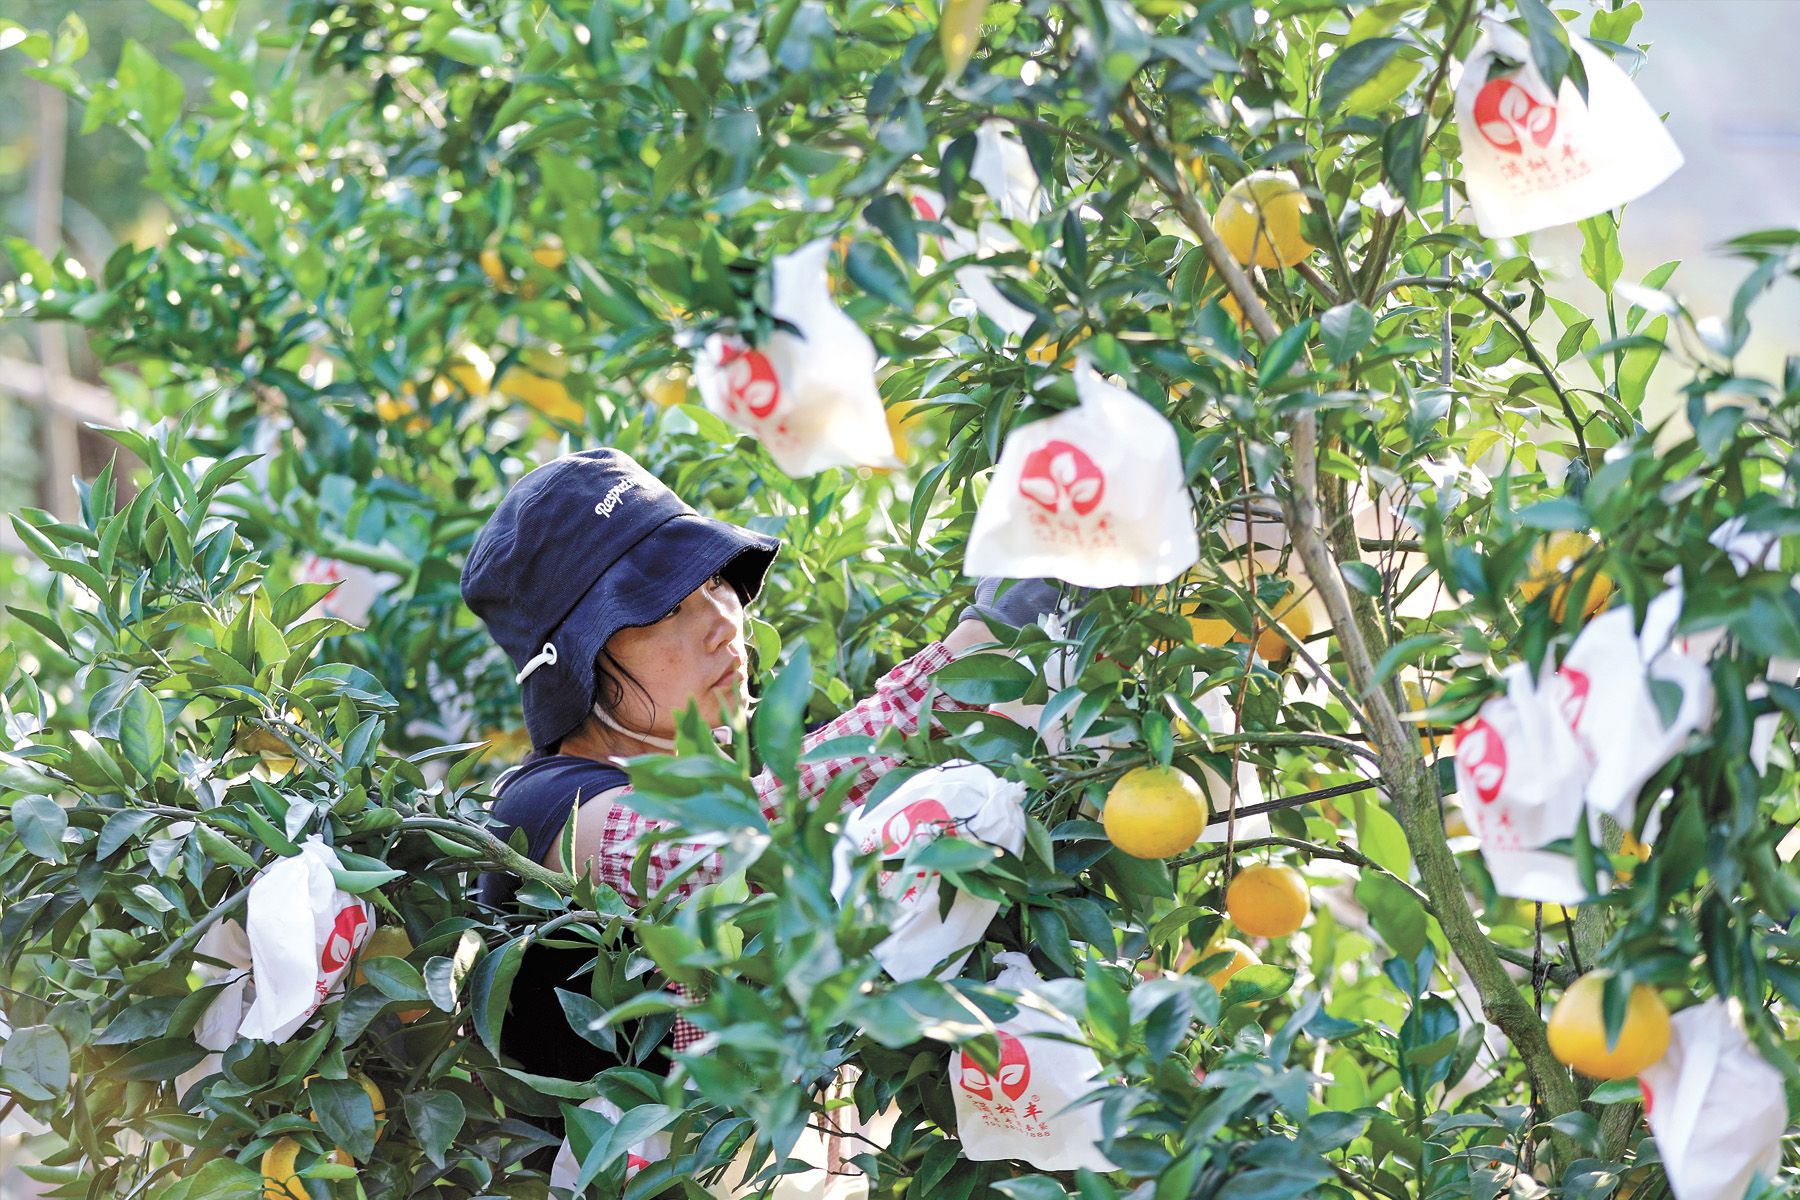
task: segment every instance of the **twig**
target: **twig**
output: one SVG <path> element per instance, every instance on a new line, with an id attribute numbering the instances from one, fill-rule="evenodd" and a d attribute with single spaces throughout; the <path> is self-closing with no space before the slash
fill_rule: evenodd
<path id="1" fill-rule="evenodd" d="M 1402 286 L 1417 286 L 1429 289 L 1455 291 L 1475 298 L 1506 325 L 1552 389 L 1569 423 L 1584 461 L 1589 457 L 1584 435 L 1584 423 L 1575 413 L 1571 399 L 1561 383 L 1555 369 L 1542 354 L 1521 322 L 1499 301 L 1488 295 L 1482 288 L 1451 278 L 1432 276 L 1406 276 L 1395 279 L 1383 288 L 1383 292 Z"/>

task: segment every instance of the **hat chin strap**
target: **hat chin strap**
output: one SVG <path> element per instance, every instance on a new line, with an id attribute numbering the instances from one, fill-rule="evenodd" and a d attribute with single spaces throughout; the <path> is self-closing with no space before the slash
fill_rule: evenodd
<path id="1" fill-rule="evenodd" d="M 607 713 L 597 701 L 592 707 L 592 712 L 605 725 L 615 731 L 669 753 L 673 753 L 677 747 L 674 740 L 650 733 L 633 730 L 624 726 Z M 731 733 L 731 726 L 718 726 L 712 730 L 716 742 L 723 742 L 729 740 Z"/>

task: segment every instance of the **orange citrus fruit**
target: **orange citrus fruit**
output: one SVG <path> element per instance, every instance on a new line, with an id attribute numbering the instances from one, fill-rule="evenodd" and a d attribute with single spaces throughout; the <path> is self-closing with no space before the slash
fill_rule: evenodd
<path id="1" fill-rule="evenodd" d="M 1191 777 L 1171 767 L 1154 766 L 1135 768 L 1119 778 L 1108 793 L 1102 813 L 1103 828 L 1114 845 L 1127 854 L 1139 858 L 1168 858 L 1193 846 L 1207 823 L 1208 809 L 1204 792 Z"/>
<path id="2" fill-rule="evenodd" d="M 1202 960 L 1228 952 L 1232 955 L 1230 961 L 1207 974 L 1206 978 L 1216 990 L 1222 991 L 1229 980 L 1240 971 L 1249 966 L 1260 964 L 1261 960 L 1253 950 L 1240 940 L 1231 938 L 1218 938 L 1199 956 Z"/>
<path id="3" fill-rule="evenodd" d="M 1603 1012 L 1603 993 L 1608 971 L 1593 971 L 1574 981 L 1555 1006 L 1548 1022 L 1548 1040 L 1554 1056 L 1565 1065 L 1590 1078 L 1606 1080 L 1632 1078 L 1661 1059 L 1670 1042 L 1670 1013 L 1659 995 L 1646 984 L 1635 985 L 1629 997 L 1626 1016 L 1615 1045 L 1608 1049 Z"/>
<path id="4" fill-rule="evenodd" d="M 1226 891 L 1226 908 L 1228 916 L 1238 928 L 1253 936 L 1272 938 L 1286 936 L 1299 929 L 1310 909 L 1309 892 L 1304 878 L 1294 868 L 1283 865 L 1254 865 L 1237 872 Z"/>
<path id="5" fill-rule="evenodd" d="M 1268 268 L 1290 266 L 1305 259 L 1314 249 L 1301 233 L 1301 214 L 1309 209 L 1306 197 L 1290 173 L 1259 170 L 1233 185 L 1221 199 L 1213 217 L 1213 228 L 1234 258 L 1240 263 Z"/>

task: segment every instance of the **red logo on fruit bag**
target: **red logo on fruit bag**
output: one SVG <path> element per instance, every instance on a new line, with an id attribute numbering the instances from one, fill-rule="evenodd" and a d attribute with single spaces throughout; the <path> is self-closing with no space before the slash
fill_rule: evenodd
<path id="1" fill-rule="evenodd" d="M 735 415 L 741 406 L 757 419 L 767 418 L 780 402 L 780 382 L 774 367 L 764 353 L 740 344 L 727 344 L 720 349 L 719 364 L 725 374 L 725 400 L 728 407 Z"/>
<path id="2" fill-rule="evenodd" d="M 882 825 L 879 836 L 879 844 L 884 858 L 902 855 L 915 843 L 927 842 L 954 831 L 956 821 L 937 799 L 923 799 L 907 805 L 890 816 Z M 898 899 L 902 904 L 917 900 L 924 885 L 935 876 L 936 872 L 917 872 Z M 878 884 L 885 892 L 896 872 L 881 871 L 878 878 Z M 875 849 L 875 839 L 867 839 L 862 848 L 865 853 Z"/>
<path id="3" fill-rule="evenodd" d="M 939 215 L 927 199 L 918 195 L 912 195 L 911 200 L 912 205 L 919 218 L 930 221 L 936 221 Z"/>
<path id="4" fill-rule="evenodd" d="M 1558 672 L 1568 686 L 1560 705 L 1563 717 L 1572 729 L 1578 728 L 1587 702 L 1591 684 L 1590 677 L 1586 672 L 1565 666 Z"/>
<path id="5" fill-rule="evenodd" d="M 935 799 L 924 799 L 907 805 L 889 817 L 882 827 L 881 836 L 883 854 L 889 856 L 903 853 L 916 841 L 928 841 L 954 829 L 955 822 L 941 802 Z"/>
<path id="6" fill-rule="evenodd" d="M 627 1152 L 627 1175 L 635 1174 L 650 1166 L 650 1160 L 640 1155 Z"/>
<path id="7" fill-rule="evenodd" d="M 1539 101 L 1518 83 L 1505 79 L 1495 79 L 1488 82 L 1477 95 L 1473 108 L 1474 123 L 1484 139 L 1495 148 L 1505 153 L 1518 154 L 1524 152 L 1527 137 L 1540 148 L 1547 147 L 1555 135 L 1557 120 L 1556 105 Z"/>
<path id="8" fill-rule="evenodd" d="M 960 1061 L 960 1087 L 973 1095 L 989 1100 L 993 1099 L 993 1086 L 996 1081 L 1003 1095 L 1009 1099 L 1016 1100 L 1025 1092 L 1030 1080 L 1030 1059 L 1022 1041 L 1014 1035 L 999 1031 L 1000 1055 L 996 1076 L 992 1078 L 966 1050 L 962 1051 Z"/>
<path id="9" fill-rule="evenodd" d="M 1052 513 L 1070 512 L 1084 517 L 1099 505 L 1105 490 L 1104 474 L 1087 453 L 1071 442 L 1053 440 L 1026 456 L 1019 484 L 1020 493 Z"/>
<path id="10" fill-rule="evenodd" d="M 329 974 L 342 970 L 366 936 L 369 917 L 363 905 L 358 902 L 346 907 L 337 914 L 320 957 L 321 969 Z"/>
<path id="11" fill-rule="evenodd" d="M 1638 1080 L 1643 1097 L 1645 1113 L 1646 1117 L 1652 1114 L 1654 1105 L 1654 1095 L 1651 1086 L 1641 1076 Z"/>
<path id="12" fill-rule="evenodd" d="M 1491 803 L 1498 797 L 1507 770 L 1507 757 L 1504 740 L 1485 718 L 1478 716 L 1458 727 L 1455 742 L 1456 759 L 1467 769 L 1482 802 Z"/>

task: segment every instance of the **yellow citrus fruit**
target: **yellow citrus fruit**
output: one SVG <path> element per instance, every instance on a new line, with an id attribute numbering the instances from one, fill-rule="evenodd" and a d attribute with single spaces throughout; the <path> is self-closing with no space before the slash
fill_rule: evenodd
<path id="1" fill-rule="evenodd" d="M 382 926 L 372 932 L 357 955 L 357 963 L 353 971 L 352 986 L 360 986 L 367 981 L 361 964 L 364 960 L 377 957 L 391 957 L 406 958 L 414 948 L 404 928 L 397 926 Z M 431 1010 L 426 1007 L 415 1007 L 395 1011 L 400 1022 L 408 1024 L 428 1014 Z"/>
<path id="2" fill-rule="evenodd" d="M 647 386 L 646 391 L 653 402 L 661 409 L 671 408 L 685 401 L 689 393 L 690 378 L 686 369 L 672 368 L 655 376 Z"/>
<path id="3" fill-rule="evenodd" d="M 566 385 L 560 380 L 515 367 L 508 370 L 498 382 L 497 388 L 502 394 L 523 402 L 553 419 L 569 423 L 582 423 L 585 419 L 585 409 L 572 398 Z"/>
<path id="4" fill-rule="evenodd" d="M 1246 967 L 1260 964 L 1261 960 L 1253 950 L 1240 940 L 1232 938 L 1218 938 L 1198 958 L 1205 959 L 1229 952 L 1232 956 L 1230 961 L 1205 976 L 1215 989 L 1222 991 L 1229 980 Z"/>
<path id="5" fill-rule="evenodd" d="M 1314 623 L 1311 607 L 1297 590 L 1292 590 L 1273 606 L 1277 622 L 1297 640 L 1303 642 L 1313 633 Z M 1224 646 L 1228 643 L 1241 643 L 1248 640 L 1229 619 L 1217 617 L 1198 616 L 1190 612 L 1187 616 L 1193 642 L 1197 645 Z M 1269 663 L 1283 661 L 1291 654 L 1292 648 L 1286 639 L 1265 621 L 1259 620 L 1256 647 L 1257 654 Z"/>
<path id="6" fill-rule="evenodd" d="M 535 263 L 546 270 L 554 271 L 560 269 L 566 261 L 566 251 L 559 238 L 554 235 L 549 235 L 532 250 L 532 258 Z"/>
<path id="7" fill-rule="evenodd" d="M 263 1154 L 260 1164 L 263 1182 L 262 1196 L 267 1200 L 311 1200 L 302 1182 L 298 1177 L 296 1166 L 301 1147 L 294 1138 L 285 1136 L 278 1139 Z M 336 1148 L 329 1157 L 329 1161 L 347 1166 L 353 1165 L 350 1156 L 340 1148 Z"/>
<path id="8" fill-rule="evenodd" d="M 1310 908 L 1308 886 L 1299 872 L 1285 865 L 1254 865 L 1237 872 L 1226 891 L 1226 913 L 1238 928 L 1253 936 L 1272 938 L 1286 936 L 1300 928 Z"/>
<path id="9" fill-rule="evenodd" d="M 1218 303 L 1233 319 L 1238 328 L 1242 330 L 1248 328 L 1245 312 L 1233 293 L 1228 289 L 1221 294 Z"/>
<path id="10" fill-rule="evenodd" d="M 1305 259 L 1314 249 L 1301 233 L 1301 216 L 1310 206 L 1291 174 L 1260 170 L 1233 185 L 1221 199 L 1213 217 L 1213 228 L 1234 258 L 1242 264 L 1268 268 L 1292 265 Z"/>
<path id="11" fill-rule="evenodd" d="M 366 1076 L 358 1072 L 350 1072 L 348 1078 L 359 1085 L 368 1096 L 373 1109 L 375 1124 L 375 1137 L 378 1141 L 385 1131 L 386 1115 L 385 1097 L 377 1085 Z M 316 1110 L 309 1110 L 308 1117 L 314 1124 L 318 1123 Z M 304 1082 L 309 1083 L 314 1079 L 320 1078 L 317 1074 L 307 1075 Z M 338 1153 L 346 1153 L 340 1149 Z"/>
<path id="12" fill-rule="evenodd" d="M 916 404 L 904 400 L 885 409 L 885 421 L 894 443 L 896 455 L 902 464 L 911 465 L 915 456 L 915 447 L 909 430 L 923 415 Z"/>
<path id="13" fill-rule="evenodd" d="M 513 289 L 509 271 L 497 245 L 489 245 L 480 252 L 478 260 L 482 270 L 495 288 L 502 292 L 510 293 Z"/>
<path id="14" fill-rule="evenodd" d="M 1444 822 L 1446 838 L 1464 837 L 1471 836 L 1472 832 L 1462 811 L 1459 806 L 1452 805 L 1445 809 Z"/>
<path id="15" fill-rule="evenodd" d="M 1110 789 L 1101 815 L 1105 832 L 1114 845 L 1127 854 L 1139 858 L 1166 858 L 1185 851 L 1197 841 L 1206 824 L 1209 812 L 1204 792 L 1191 777 L 1169 766 L 1138 767 L 1122 775 Z"/>
<path id="16" fill-rule="evenodd" d="M 1596 551 L 1597 543 L 1586 534 L 1573 531 L 1560 531 L 1546 536 L 1533 549 L 1527 563 L 1526 576 L 1519 586 L 1521 602 L 1529 604 L 1547 588 L 1553 587 L 1550 604 L 1552 616 L 1559 621 L 1563 619 L 1571 586 L 1571 577 L 1579 571 L 1584 573 L 1593 570 L 1582 561 Z M 1595 572 L 1589 584 L 1583 616 L 1590 616 L 1605 606 L 1613 591 L 1613 581 L 1603 572 Z"/>
<path id="17" fill-rule="evenodd" d="M 1594 971 L 1576 980 L 1557 1003 L 1548 1022 L 1548 1040 L 1556 1059 L 1589 1078 L 1607 1080 L 1631 1078 L 1661 1060 L 1670 1042 L 1670 1013 L 1659 995 L 1646 984 L 1635 985 L 1629 997 L 1626 1016 L 1615 1045 L 1608 1050 L 1603 1013 L 1603 992 L 1608 972 Z"/>
<path id="18" fill-rule="evenodd" d="M 946 74 L 951 80 L 959 76 L 979 45 L 982 27 L 988 7 L 988 0 L 946 0 L 941 10 L 939 29 L 939 42 L 946 64 Z"/>

